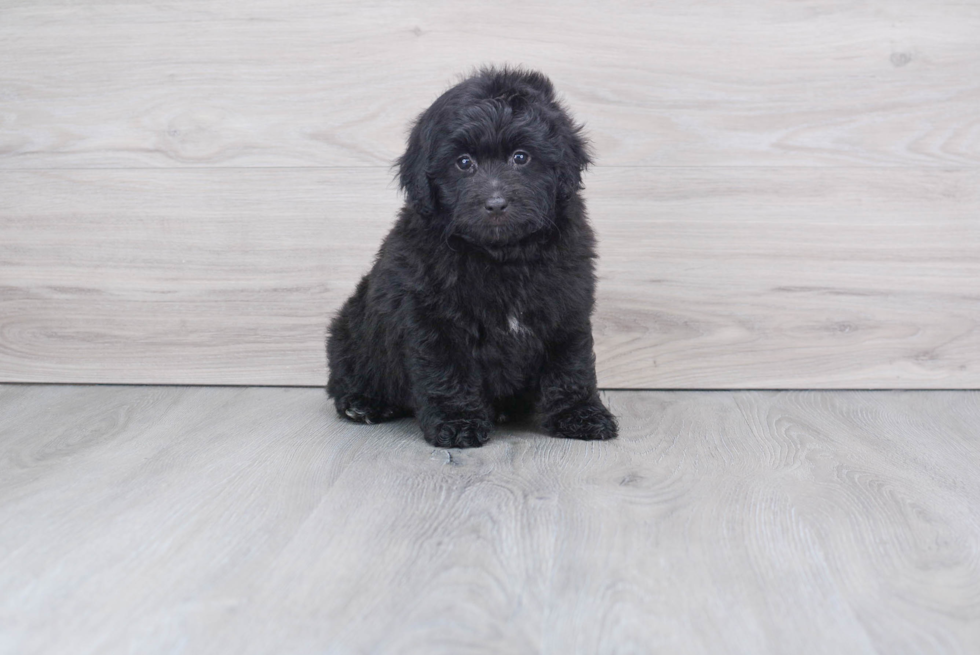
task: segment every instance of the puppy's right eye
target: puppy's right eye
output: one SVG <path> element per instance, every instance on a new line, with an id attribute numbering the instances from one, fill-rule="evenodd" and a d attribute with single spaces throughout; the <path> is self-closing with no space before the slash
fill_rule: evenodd
<path id="1" fill-rule="evenodd" d="M 456 162 L 456 166 L 462 171 L 467 171 L 472 170 L 475 166 L 475 162 L 469 155 L 464 155 L 457 158 Z"/>

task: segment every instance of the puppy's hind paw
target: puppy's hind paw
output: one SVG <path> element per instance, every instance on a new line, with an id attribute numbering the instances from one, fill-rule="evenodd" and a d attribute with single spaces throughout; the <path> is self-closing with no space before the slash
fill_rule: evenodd
<path id="1" fill-rule="evenodd" d="M 406 410 L 381 403 L 357 394 L 351 394 L 338 399 L 335 403 L 338 414 L 353 421 L 369 424 L 379 423 L 401 417 L 407 414 Z"/>
<path id="2" fill-rule="evenodd" d="M 598 398 L 594 398 L 560 411 L 546 418 L 544 422 L 544 427 L 552 436 L 584 440 L 608 440 L 616 437 L 618 433 L 618 428 L 616 420 Z"/>
<path id="3" fill-rule="evenodd" d="M 424 432 L 425 440 L 436 447 L 445 448 L 458 448 L 481 447 L 488 439 L 493 426 L 491 421 L 480 418 L 460 418 L 441 421 L 425 426 Z"/>

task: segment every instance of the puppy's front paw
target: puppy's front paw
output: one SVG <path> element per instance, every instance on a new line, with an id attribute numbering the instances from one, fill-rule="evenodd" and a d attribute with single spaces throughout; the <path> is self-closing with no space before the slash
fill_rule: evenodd
<path id="1" fill-rule="evenodd" d="M 480 418 L 453 418 L 455 419 L 435 420 L 423 425 L 425 439 L 432 445 L 442 448 L 457 448 L 480 447 L 488 440 L 493 425 L 491 421 Z"/>
<path id="2" fill-rule="evenodd" d="M 545 419 L 544 426 L 549 433 L 557 437 L 585 440 L 608 440 L 616 437 L 618 433 L 617 421 L 599 399 L 595 397 L 582 403 L 563 410 Z"/>
<path id="3" fill-rule="evenodd" d="M 382 422 L 405 416 L 406 412 L 402 409 L 379 402 L 358 394 L 349 394 L 336 400 L 335 404 L 338 414 L 350 420 L 370 424 Z"/>

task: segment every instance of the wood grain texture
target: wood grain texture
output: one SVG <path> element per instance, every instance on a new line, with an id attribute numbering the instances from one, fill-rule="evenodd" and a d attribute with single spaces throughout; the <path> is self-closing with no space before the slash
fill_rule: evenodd
<path id="1" fill-rule="evenodd" d="M 867 2 L 757 0 L 737 5 L 716 0 L 692 3 L 623 1 L 598 3 L 513 0 L 492 3 L 272 0 L 27 2 L 7 0 L 0 7 L 0 168 L 196 166 L 386 166 L 401 152 L 406 126 L 458 74 L 485 62 L 520 63 L 547 71 L 592 133 L 601 165 L 875 165 L 976 166 L 980 161 L 980 4 L 973 1 L 874 0 Z"/>
<path id="2" fill-rule="evenodd" d="M 359 427 L 333 417 L 320 390 L 233 388 L 0 386 L 0 650 L 11 653 L 118 652 L 545 653 L 975 653 L 980 643 L 980 392 L 610 392 L 604 397 L 623 424 L 620 439 L 603 444 L 550 439 L 528 430 L 499 430 L 484 449 L 465 451 L 434 450 L 423 442 L 414 421 Z"/>
<path id="3" fill-rule="evenodd" d="M 661 171 L 632 169 L 596 172 L 590 207 L 601 235 L 600 289 L 596 327 L 600 379 L 611 388 L 975 388 L 980 386 L 980 171 L 895 170 L 888 174 L 866 169 L 700 169 Z"/>
<path id="4" fill-rule="evenodd" d="M 590 207 L 603 244 L 596 333 L 600 384 L 620 388 L 899 387 L 980 388 L 980 2 L 875 0 L 864 2 L 755 0 L 737 7 L 717 0 L 596 3 L 510 0 L 494 3 L 232 0 L 146 2 L 142 0 L 8 0 L 0 4 L 0 381 L 320 385 L 325 377 L 321 340 L 327 319 L 366 269 L 399 204 L 389 173 L 410 121 L 458 74 L 484 62 L 521 63 L 549 72 L 594 141 L 599 165 L 588 178 Z"/>
<path id="5" fill-rule="evenodd" d="M 598 169 L 588 175 L 586 193 L 600 240 L 599 301 L 595 324 L 600 384 L 608 388 L 977 387 L 980 379 L 980 170 L 894 169 L 887 176 L 870 169 Z M 0 222 L 0 379 L 8 381 L 321 385 L 326 375 L 322 344 L 326 322 L 367 269 L 400 203 L 388 170 L 331 170 L 227 169 L 100 171 L 11 171 L 0 178 L 0 195 L 7 209 Z"/>

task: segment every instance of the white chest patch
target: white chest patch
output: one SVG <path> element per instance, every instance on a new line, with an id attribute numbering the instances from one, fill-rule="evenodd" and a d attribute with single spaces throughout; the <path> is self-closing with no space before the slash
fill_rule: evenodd
<path id="1" fill-rule="evenodd" d="M 507 320 L 509 329 L 511 333 L 516 334 L 520 334 L 526 331 L 528 329 L 520 323 L 518 319 L 515 315 L 509 315 Z"/>

